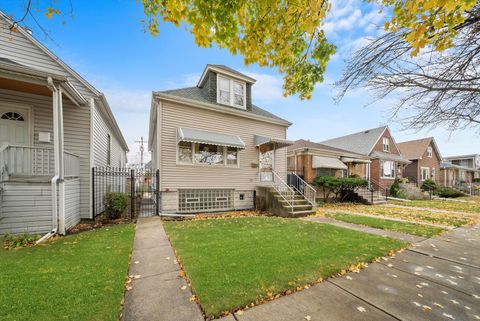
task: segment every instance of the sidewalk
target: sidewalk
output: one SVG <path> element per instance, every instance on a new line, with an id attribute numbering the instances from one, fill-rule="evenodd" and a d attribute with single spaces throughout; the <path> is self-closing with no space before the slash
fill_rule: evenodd
<path id="1" fill-rule="evenodd" d="M 195 301 L 190 301 L 192 294 L 184 279 L 179 276 L 180 266 L 176 264 L 174 252 L 167 238 L 159 217 L 138 218 L 129 275 L 135 276 L 130 284 L 131 289 L 126 292 L 121 321 L 203 321 L 204 319 L 199 307 Z"/>

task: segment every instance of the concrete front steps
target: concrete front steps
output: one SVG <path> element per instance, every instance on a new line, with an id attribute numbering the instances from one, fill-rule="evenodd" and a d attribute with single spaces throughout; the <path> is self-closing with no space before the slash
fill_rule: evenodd
<path id="1" fill-rule="evenodd" d="M 370 190 L 366 189 L 360 189 L 355 192 L 362 201 L 364 203 L 372 205 L 383 204 L 387 202 L 385 196 L 380 193 L 381 192 L 375 191 L 373 193 L 373 202 L 372 199 L 372 194 Z"/>
<path id="2" fill-rule="evenodd" d="M 277 192 L 274 190 L 270 191 L 274 197 L 283 210 L 281 212 L 280 216 L 293 217 L 303 217 L 311 215 L 315 213 L 313 206 L 299 194 L 295 194 L 293 197 L 292 206 L 290 206 L 286 200 Z"/>

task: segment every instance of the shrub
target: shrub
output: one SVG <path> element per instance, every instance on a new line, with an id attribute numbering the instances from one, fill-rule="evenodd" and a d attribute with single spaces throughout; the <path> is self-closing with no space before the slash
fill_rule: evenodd
<path id="1" fill-rule="evenodd" d="M 473 178 L 472 182 L 475 183 L 480 183 L 480 178 Z"/>
<path id="2" fill-rule="evenodd" d="M 114 192 L 110 192 L 105 194 L 104 199 L 104 204 L 106 213 L 110 219 L 116 219 L 120 218 L 122 214 L 128 206 L 128 201 L 129 197 L 126 193 Z"/>
<path id="3" fill-rule="evenodd" d="M 425 190 L 426 191 L 430 191 L 435 192 L 437 187 L 435 181 L 432 180 L 432 179 L 428 179 L 424 181 L 421 187 L 421 189 Z"/>
<path id="4" fill-rule="evenodd" d="M 22 247 L 33 246 L 38 239 L 39 239 L 39 235 L 34 235 L 25 234 L 21 235 L 5 235 L 3 238 L 3 247 L 6 249 L 13 249 Z"/>
<path id="5" fill-rule="evenodd" d="M 314 179 L 314 185 L 315 185 L 323 189 L 324 197 L 325 201 L 328 200 L 329 196 L 333 193 L 335 196 L 334 200 L 343 201 L 347 198 L 352 195 L 355 190 L 360 187 L 364 187 L 368 186 L 368 181 L 364 179 L 360 178 L 352 177 L 345 177 L 323 176 L 319 176 Z"/>
<path id="6" fill-rule="evenodd" d="M 442 187 L 438 188 L 437 192 L 440 197 L 449 198 L 454 198 L 464 196 L 464 193 L 458 190 L 448 187 Z"/>
<path id="7" fill-rule="evenodd" d="M 396 178 L 390 188 L 390 196 L 394 197 L 398 197 L 397 196 L 400 189 L 399 180 L 397 179 Z"/>

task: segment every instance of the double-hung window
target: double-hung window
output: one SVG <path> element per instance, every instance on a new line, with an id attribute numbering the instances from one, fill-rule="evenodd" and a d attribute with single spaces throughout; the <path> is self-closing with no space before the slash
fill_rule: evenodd
<path id="1" fill-rule="evenodd" d="M 433 151 L 431 146 L 430 146 L 428 147 L 427 148 L 427 157 L 432 158 L 433 154 Z"/>
<path id="2" fill-rule="evenodd" d="M 381 177 L 384 178 L 395 178 L 395 162 L 393 161 L 382 160 L 381 163 Z"/>
<path id="3" fill-rule="evenodd" d="M 430 178 L 430 168 L 426 167 L 422 167 L 421 170 L 421 175 L 422 181 L 424 181 Z"/>
<path id="4" fill-rule="evenodd" d="M 246 107 L 246 86 L 245 82 L 235 80 L 225 77 L 218 75 L 217 88 L 217 102 L 223 104 L 245 109 Z"/>
<path id="5" fill-rule="evenodd" d="M 390 151 L 390 139 L 387 137 L 383 137 L 383 151 L 388 152 Z"/>

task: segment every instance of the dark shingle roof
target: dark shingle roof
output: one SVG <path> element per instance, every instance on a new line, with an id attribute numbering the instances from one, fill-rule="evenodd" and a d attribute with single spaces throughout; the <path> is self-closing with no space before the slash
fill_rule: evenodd
<path id="1" fill-rule="evenodd" d="M 340 137 L 335 138 L 320 142 L 321 143 L 330 146 L 347 150 L 360 154 L 365 155 L 369 155 L 379 138 L 388 126 L 382 126 L 380 127 L 363 131 Z"/>
<path id="2" fill-rule="evenodd" d="M 240 113 L 247 113 L 261 116 L 277 120 L 286 122 L 290 124 L 287 120 L 281 118 L 259 107 L 252 104 L 251 110 L 243 110 L 235 107 L 231 107 L 224 105 L 219 104 L 211 101 L 202 89 L 198 87 L 189 87 L 183 88 L 170 90 L 160 91 L 158 93 L 170 95 L 188 99 L 210 104 L 217 105 L 222 108 L 226 108 L 234 110 Z"/>
<path id="3" fill-rule="evenodd" d="M 353 152 L 338 148 L 326 145 L 319 143 L 317 143 L 302 139 L 298 140 L 296 140 L 293 145 L 289 146 L 288 146 L 287 150 L 288 152 L 293 151 L 297 149 L 303 148 L 307 148 L 320 149 L 335 152 L 348 154 L 352 154 L 356 155 L 360 157 L 365 157 L 364 155 L 358 154 Z"/>
<path id="4" fill-rule="evenodd" d="M 255 81 L 256 80 L 249 76 L 244 74 L 237 71 L 236 70 L 224 65 L 218 64 L 208 64 L 207 67 L 208 68 L 209 66 L 227 71 L 228 72 L 235 74 L 242 77 L 251 79 Z"/>

